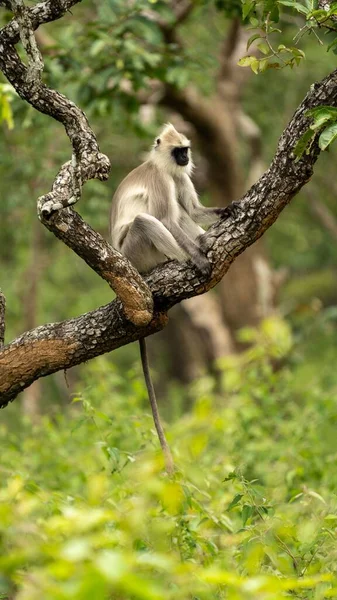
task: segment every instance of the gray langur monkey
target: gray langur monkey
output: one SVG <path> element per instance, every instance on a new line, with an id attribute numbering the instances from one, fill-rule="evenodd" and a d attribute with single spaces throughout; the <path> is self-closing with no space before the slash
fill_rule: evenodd
<path id="1" fill-rule="evenodd" d="M 177 132 L 173 125 L 166 124 L 156 139 L 147 160 L 128 174 L 118 187 L 113 198 L 111 213 L 111 236 L 113 246 L 126 256 L 140 273 L 145 273 L 157 265 L 170 259 L 185 260 L 189 257 L 203 275 L 209 275 L 212 267 L 201 249 L 198 240 L 205 231 L 201 226 L 211 224 L 223 215 L 228 214 L 228 208 L 206 208 L 200 202 L 190 177 L 193 167 L 189 140 L 183 135 Z"/>
<path id="2" fill-rule="evenodd" d="M 110 222 L 112 245 L 127 257 L 140 273 L 145 273 L 157 265 L 171 259 L 182 261 L 190 258 L 200 273 L 205 276 L 211 275 L 211 266 L 200 246 L 200 238 L 205 232 L 201 225 L 211 224 L 222 216 L 228 216 L 228 208 L 206 208 L 200 202 L 190 177 L 193 167 L 189 140 L 181 134 L 169 122 L 157 137 L 146 161 L 128 174 L 118 187 L 113 198 Z M 173 472 L 173 462 L 160 421 L 152 383 L 150 378 L 144 337 L 140 342 L 143 369 L 156 428 L 166 459 L 167 471 Z"/>

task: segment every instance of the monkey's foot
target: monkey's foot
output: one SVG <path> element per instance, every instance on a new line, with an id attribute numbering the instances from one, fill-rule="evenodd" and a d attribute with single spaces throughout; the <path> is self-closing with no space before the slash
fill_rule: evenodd
<path id="1" fill-rule="evenodd" d="M 233 201 L 229 206 L 222 208 L 217 208 L 216 210 L 216 214 L 222 219 L 226 219 L 232 216 L 235 216 L 235 213 L 241 209 L 241 202 L 239 201 Z"/>
<path id="2" fill-rule="evenodd" d="M 211 275 L 212 269 L 212 267 L 209 261 L 206 257 L 206 256 L 201 255 L 197 257 L 194 257 L 193 261 L 196 267 L 201 274 L 203 276 L 207 278 Z"/>

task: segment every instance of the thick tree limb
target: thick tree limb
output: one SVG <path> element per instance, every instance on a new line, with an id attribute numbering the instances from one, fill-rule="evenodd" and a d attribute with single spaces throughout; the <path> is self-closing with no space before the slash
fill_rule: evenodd
<path id="1" fill-rule="evenodd" d="M 4 406 L 35 379 L 77 364 L 153 333 L 165 326 L 165 312 L 181 300 L 203 293 L 218 283 L 237 256 L 253 243 L 269 228 L 292 198 L 311 177 L 314 165 L 320 153 L 317 144 L 313 144 L 308 155 L 296 162 L 292 151 L 297 141 L 309 125 L 306 113 L 308 109 L 321 105 L 337 106 L 337 71 L 334 71 L 321 82 L 313 85 L 282 135 L 274 158 L 269 168 L 233 209 L 230 217 L 213 225 L 205 236 L 204 245 L 213 266 L 212 277 L 206 282 L 201 280 L 191 264 L 171 262 L 157 268 L 145 278 L 153 296 L 155 309 L 153 319 L 147 326 L 137 328 L 124 317 L 121 303 L 117 300 L 104 307 L 75 319 L 56 324 L 45 325 L 23 335 L 0 351 L 0 404 Z"/>
<path id="2" fill-rule="evenodd" d="M 36 379 L 57 371 L 68 368 L 128 343 L 133 339 L 136 340 L 145 335 L 158 331 L 165 325 L 166 316 L 159 313 L 146 328 L 137 327 L 124 317 L 121 303 L 117 300 L 110 304 L 85 314 L 77 318 L 36 328 L 20 337 L 0 351 L 0 406 L 4 407 Z"/>

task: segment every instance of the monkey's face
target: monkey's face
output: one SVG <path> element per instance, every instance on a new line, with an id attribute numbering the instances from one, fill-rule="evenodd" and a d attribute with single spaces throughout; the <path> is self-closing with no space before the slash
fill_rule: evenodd
<path id="1" fill-rule="evenodd" d="M 190 175 L 193 167 L 193 164 L 189 140 L 184 135 L 179 133 L 171 124 L 167 124 L 162 131 L 159 137 L 155 141 L 152 152 L 152 158 L 160 168 L 174 176 L 180 176 L 184 173 Z"/>
<path id="2" fill-rule="evenodd" d="M 188 165 L 189 161 L 189 148 L 188 146 L 180 147 L 182 146 L 178 147 L 174 147 L 172 151 L 172 156 L 178 166 L 184 166 Z"/>

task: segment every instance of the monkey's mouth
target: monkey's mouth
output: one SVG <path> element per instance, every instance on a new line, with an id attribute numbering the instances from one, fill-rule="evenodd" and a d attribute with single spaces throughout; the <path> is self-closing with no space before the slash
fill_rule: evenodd
<path id="1" fill-rule="evenodd" d="M 172 151 L 173 158 L 174 158 L 178 166 L 186 166 L 189 162 L 188 152 L 188 148 L 182 148 L 178 147 L 180 148 L 174 148 Z"/>
<path id="2" fill-rule="evenodd" d="M 186 166 L 188 164 L 189 160 L 188 158 L 185 159 L 181 158 L 176 161 L 179 166 Z"/>

